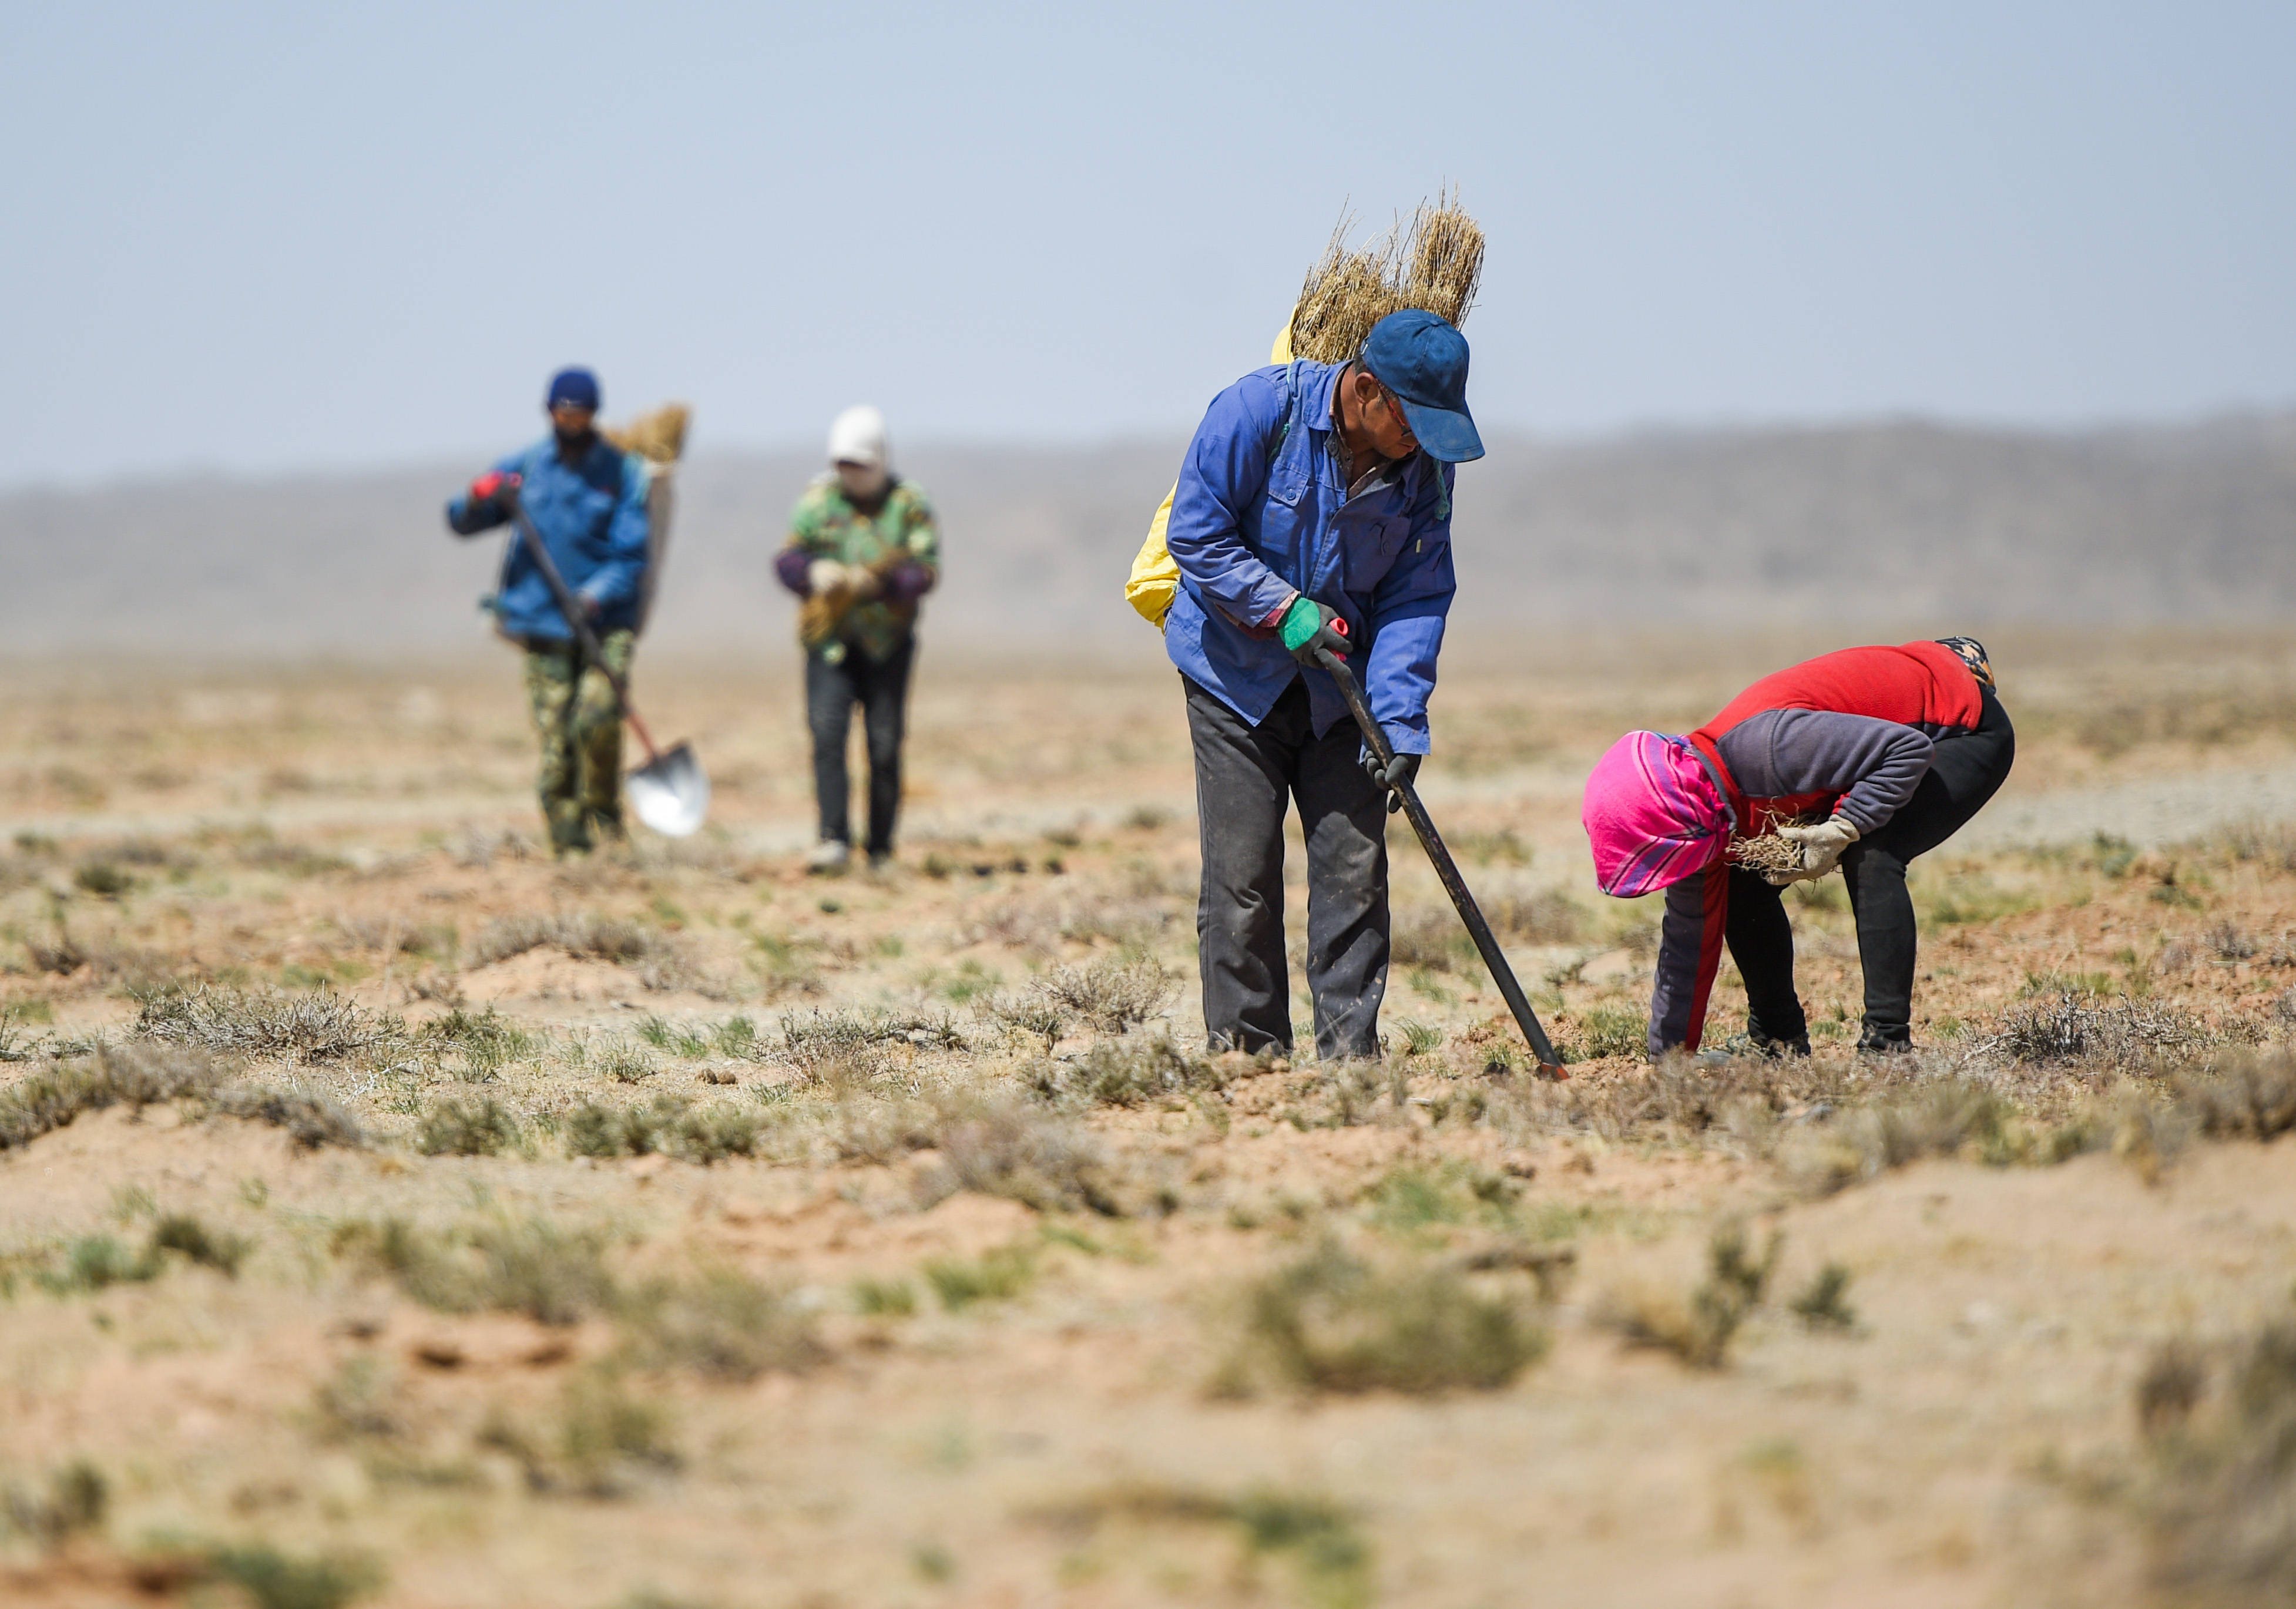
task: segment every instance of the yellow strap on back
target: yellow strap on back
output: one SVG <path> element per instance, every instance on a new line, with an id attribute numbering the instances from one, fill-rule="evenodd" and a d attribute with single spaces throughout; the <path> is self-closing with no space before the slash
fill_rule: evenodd
<path id="1" fill-rule="evenodd" d="M 1180 572 L 1167 546 L 1166 535 L 1177 483 L 1156 509 L 1145 539 L 1134 560 L 1125 587 L 1125 600 L 1150 624 L 1160 629 L 1176 595 Z M 1270 364 L 1287 364 L 1292 361 L 1291 323 L 1288 319 L 1273 343 L 1269 359 Z"/>

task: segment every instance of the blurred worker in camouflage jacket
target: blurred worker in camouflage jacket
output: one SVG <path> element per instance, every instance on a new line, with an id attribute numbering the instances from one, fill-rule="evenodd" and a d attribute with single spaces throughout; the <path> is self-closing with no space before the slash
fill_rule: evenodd
<path id="1" fill-rule="evenodd" d="M 919 601 L 938 579 L 939 538 L 931 509 L 920 488 L 892 472 L 884 418 L 873 406 L 847 408 L 832 423 L 829 445 L 832 470 L 814 480 L 794 509 L 788 542 L 776 559 L 776 575 L 800 599 L 800 637 L 806 653 L 806 691 L 819 817 L 819 840 L 808 863 L 816 873 L 841 872 L 852 856 L 846 750 L 853 710 L 862 710 L 869 765 L 867 853 L 873 869 L 890 861 L 900 793 L 901 749 Z"/>
<path id="2" fill-rule="evenodd" d="M 513 506 L 522 506 L 593 629 L 603 661 L 627 680 L 649 559 L 648 471 L 642 459 L 605 441 L 595 429 L 602 392 L 590 371 L 570 367 L 553 377 L 545 397 L 551 434 L 502 461 L 446 508 L 449 528 L 464 538 L 513 521 Z M 554 852 L 562 856 L 586 852 L 600 840 L 625 837 L 620 795 L 621 711 L 611 681 L 584 652 L 526 545 L 512 534 L 491 607 L 502 635 L 525 649 L 524 680 L 542 753 L 537 785 Z"/>

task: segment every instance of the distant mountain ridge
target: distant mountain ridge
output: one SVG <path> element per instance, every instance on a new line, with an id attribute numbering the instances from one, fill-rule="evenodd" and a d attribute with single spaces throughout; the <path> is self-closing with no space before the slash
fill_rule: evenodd
<path id="1" fill-rule="evenodd" d="M 1897 623 L 2262 622 L 2296 610 L 2296 413 L 2046 434 L 1898 420 L 1793 428 L 1653 431 L 1570 445 L 1494 435 L 1489 458 L 1461 471 L 1456 520 L 1462 623 Z M 451 650 L 485 638 L 475 600 L 490 588 L 502 538 L 457 542 L 444 530 L 440 505 L 487 455 L 466 463 L 262 481 L 196 478 L 0 495 L 0 641 L 6 652 L 376 655 Z M 1179 439 L 1080 448 L 918 446 L 902 462 L 940 507 L 947 554 L 946 586 L 928 604 L 928 632 L 953 644 L 1087 647 L 1145 629 L 1120 601 L 1122 578 L 1185 445 Z M 779 650 L 791 640 L 792 607 L 768 573 L 790 505 L 818 464 L 809 453 L 706 454 L 681 470 L 676 531 L 652 636 L 682 648 Z"/>

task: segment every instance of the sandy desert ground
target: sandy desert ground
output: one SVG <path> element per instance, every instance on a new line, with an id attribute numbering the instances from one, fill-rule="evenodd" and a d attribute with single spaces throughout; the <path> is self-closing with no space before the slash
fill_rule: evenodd
<path id="1" fill-rule="evenodd" d="M 1562 1084 L 1536 1080 L 1415 846 L 1397 829 L 1397 951 L 1380 1063 L 1210 1058 L 1193 1002 L 1195 825 L 1177 689 L 1148 663 L 924 659 L 901 861 L 885 875 L 804 876 L 810 789 L 791 663 L 640 664 L 655 727 L 695 740 L 719 790 L 711 829 L 562 866 L 536 852 L 527 738 L 509 656 L 388 667 L 50 664 L 8 669 L 0 731 L 0 1597 L 10 1603 L 728 1609 L 891 1605 L 2029 1605 L 2252 1601 L 2296 1589 L 2296 638 L 1988 633 L 2021 743 L 2018 775 L 1984 818 L 1921 866 L 1920 1056 L 1881 1064 L 1854 1057 L 1857 966 L 1838 879 L 1794 904 L 1818 1053 L 1806 1063 L 1645 1067 L 1639 1051 L 1655 911 L 1595 894 L 1575 815 L 1586 766 L 1623 728 L 1694 725 L 1751 676 L 1829 644 L 1811 639 L 1461 644 L 1447 667 L 1425 793 L 1572 1065 Z"/>

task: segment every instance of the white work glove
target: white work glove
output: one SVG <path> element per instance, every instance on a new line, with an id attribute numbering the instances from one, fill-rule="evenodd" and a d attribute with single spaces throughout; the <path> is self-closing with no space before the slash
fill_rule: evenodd
<path id="1" fill-rule="evenodd" d="M 1838 813 L 1821 823 L 1807 826 L 1782 825 L 1778 830 L 1780 838 L 1801 845 L 1803 864 L 1800 869 L 1765 871 L 1765 879 L 1775 886 L 1821 878 L 1836 869 L 1845 850 L 1861 836 L 1857 826 Z"/>
<path id="2" fill-rule="evenodd" d="M 838 560 L 820 558 L 810 562 L 807 571 L 808 586 L 812 595 L 822 595 L 847 590 L 852 588 L 851 568 Z"/>

